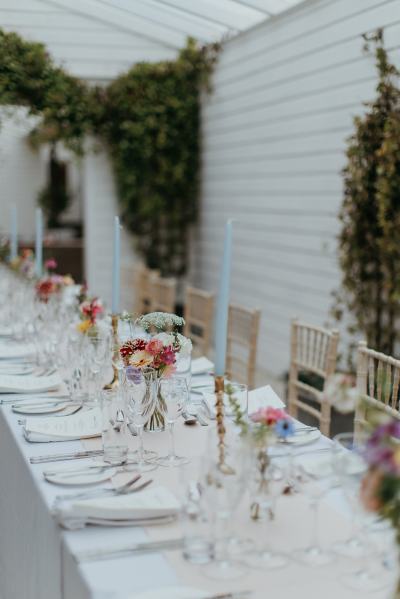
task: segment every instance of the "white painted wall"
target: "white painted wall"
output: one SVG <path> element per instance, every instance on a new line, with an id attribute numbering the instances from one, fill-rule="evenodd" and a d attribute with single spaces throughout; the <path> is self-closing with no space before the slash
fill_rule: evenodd
<path id="1" fill-rule="evenodd" d="M 335 236 L 339 229 L 337 214 L 342 198 L 342 178 L 340 172 L 345 163 L 345 140 L 352 130 L 352 117 L 363 112 L 363 102 L 373 98 L 376 79 L 373 57 L 363 55 L 361 34 L 383 26 L 391 58 L 400 65 L 400 0 L 310 0 L 286 14 L 271 20 L 229 41 L 225 45 L 213 78 L 214 93 L 204 101 L 203 122 L 204 133 L 202 217 L 198 233 L 195 282 L 207 289 L 216 289 L 224 220 L 229 217 L 236 219 L 232 293 L 232 301 L 263 309 L 258 358 L 259 370 L 278 375 L 288 369 L 290 318 L 297 316 L 317 324 L 327 323 L 332 292 L 339 284 Z"/>
<path id="2" fill-rule="evenodd" d="M 106 152 L 97 150 L 96 152 L 90 151 L 86 152 L 82 164 L 82 186 L 84 202 L 85 271 L 88 285 L 91 293 L 100 296 L 111 308 L 113 244 L 114 218 L 119 212 L 113 174 L 110 162 Z M 135 262 L 135 257 L 132 247 L 132 241 L 126 231 L 122 230 L 121 241 L 121 311 L 125 309 L 129 311 L 133 309 L 133 269 Z"/>
<path id="3" fill-rule="evenodd" d="M 45 166 L 40 154 L 31 150 L 26 141 L 26 136 L 35 124 L 35 119 L 27 118 L 25 109 L 7 110 L 7 117 L 4 107 L 0 113 L 0 231 L 8 233 L 10 225 L 10 205 L 16 203 L 18 212 L 18 225 L 20 236 L 27 241 L 32 241 L 34 232 L 34 213 L 37 194 L 43 186 L 45 181 Z"/>

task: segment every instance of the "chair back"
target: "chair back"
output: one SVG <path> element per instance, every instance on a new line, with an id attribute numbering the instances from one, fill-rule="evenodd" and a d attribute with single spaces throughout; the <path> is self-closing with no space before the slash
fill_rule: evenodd
<path id="1" fill-rule="evenodd" d="M 185 321 L 184 335 L 190 338 L 193 344 L 193 355 L 198 356 L 207 356 L 210 350 L 213 326 L 214 310 L 214 294 L 192 287 L 187 287 L 186 292 L 184 317 Z"/>
<path id="2" fill-rule="evenodd" d="M 143 265 L 141 265 L 136 268 L 135 277 L 135 312 L 137 315 L 148 314 L 151 310 L 151 297 L 152 293 L 151 284 L 151 277 L 157 273 L 157 271 L 152 270 Z"/>
<path id="3" fill-rule="evenodd" d="M 358 346 L 357 359 L 357 385 L 362 401 L 358 403 L 355 416 L 355 430 L 368 429 L 368 410 L 377 408 L 385 412 L 392 417 L 400 420 L 399 402 L 400 360 L 368 348 L 365 341 L 361 341 Z"/>
<path id="4" fill-rule="evenodd" d="M 247 384 L 250 389 L 254 388 L 255 384 L 256 361 L 258 337 L 261 313 L 259 309 L 249 309 L 238 305 L 230 304 L 229 309 L 228 331 L 227 350 L 227 371 L 228 377 L 238 382 Z"/>
<path id="5" fill-rule="evenodd" d="M 177 280 L 173 278 L 163 278 L 157 274 L 153 273 L 150 278 L 150 288 L 151 292 L 150 303 L 150 312 L 158 312 L 175 313 Z"/>
<path id="6" fill-rule="evenodd" d="M 293 417 L 297 417 L 299 408 L 315 417 L 319 423 L 321 432 L 326 435 L 330 433 L 331 405 L 323 400 L 323 392 L 327 378 L 335 372 L 336 367 L 339 332 L 335 330 L 330 330 L 304 323 L 294 319 L 291 326 L 291 357 L 289 377 L 289 394 L 288 401 L 289 412 Z M 321 389 L 317 389 L 313 385 L 299 380 L 299 373 L 315 375 L 321 379 Z M 314 407 L 301 398 L 300 393 L 306 398 L 316 401 L 320 406 Z"/>

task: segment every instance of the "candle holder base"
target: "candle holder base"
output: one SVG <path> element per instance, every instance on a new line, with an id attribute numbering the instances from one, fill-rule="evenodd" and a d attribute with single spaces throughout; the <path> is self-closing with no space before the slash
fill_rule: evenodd
<path id="1" fill-rule="evenodd" d="M 112 314 L 112 333 L 113 353 L 114 355 L 119 352 L 118 327 L 119 314 Z M 117 368 L 113 364 L 113 377 L 110 383 L 106 384 L 103 388 L 105 390 L 110 390 L 115 389 L 119 387 L 119 377 Z"/>

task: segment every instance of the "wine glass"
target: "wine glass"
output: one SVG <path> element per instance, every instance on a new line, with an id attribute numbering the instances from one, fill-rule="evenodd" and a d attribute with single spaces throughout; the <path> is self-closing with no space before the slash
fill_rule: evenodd
<path id="1" fill-rule="evenodd" d="M 320 543 L 318 521 L 320 503 L 322 498 L 329 490 L 332 486 L 333 472 L 330 456 L 318 458 L 314 455 L 308 456 L 304 455 L 295 459 L 293 465 L 295 478 L 301 491 L 308 497 L 310 508 L 312 512 L 312 525 L 311 542 L 307 547 L 299 549 L 294 552 L 295 559 L 308 566 L 321 566 L 329 563 L 334 560 L 334 555 L 322 547 Z"/>
<path id="2" fill-rule="evenodd" d="M 140 472 L 145 472 L 153 470 L 157 468 L 157 464 L 153 461 L 157 456 L 156 452 L 145 450 L 143 442 L 143 429 L 153 410 L 155 399 L 155 394 L 157 383 L 155 369 L 148 367 L 141 369 L 129 368 L 125 378 L 125 388 L 128 399 L 128 428 L 132 434 L 132 427 L 133 425 L 139 439 L 139 447 L 133 456 L 137 461 L 137 470 Z"/>
<path id="3" fill-rule="evenodd" d="M 234 519 L 234 514 L 244 494 L 249 475 L 249 453 L 248 448 L 243 442 L 237 431 L 228 425 L 228 429 L 225 438 L 225 449 L 223 461 L 218 452 L 215 452 L 217 435 L 216 429 L 210 431 L 209 444 L 207 455 L 208 459 L 206 481 L 207 486 L 205 496 L 209 504 L 209 509 L 213 519 L 215 542 L 215 557 L 212 563 L 205 567 L 204 573 L 207 577 L 218 580 L 233 580 L 244 576 L 248 571 L 245 565 L 233 558 L 230 552 L 230 543 L 232 536 L 232 527 Z"/>
<path id="4" fill-rule="evenodd" d="M 386 587 L 388 582 L 384 575 L 381 561 L 379 557 L 379 552 L 375 543 L 371 541 L 371 527 L 376 518 L 364 510 L 360 500 L 360 494 L 361 482 L 367 471 L 368 466 L 364 458 L 364 454 L 367 437 L 366 433 L 359 431 L 352 433 L 342 433 L 334 437 L 333 463 L 345 496 L 351 508 L 353 516 L 357 518 L 359 524 L 361 545 L 364 557 L 364 565 L 356 571 L 346 575 L 342 579 L 343 584 L 351 589 L 369 592 L 377 591 Z"/>
<path id="5" fill-rule="evenodd" d="M 288 454 L 278 460 L 270 459 L 266 453 L 268 464 L 263 475 L 264 479 L 261 482 L 259 476 L 254 476 L 253 480 L 256 486 L 252 495 L 255 499 L 253 505 L 258 507 L 254 518 L 261 516 L 262 534 L 262 541 L 260 545 L 245 555 L 243 560 L 249 567 L 262 570 L 269 569 L 275 569 L 283 567 L 288 564 L 288 557 L 284 554 L 273 551 L 268 541 L 270 530 L 276 521 L 276 506 L 278 499 L 283 493 L 287 485 L 289 470 Z"/>
<path id="6" fill-rule="evenodd" d="M 170 446 L 168 455 L 159 458 L 157 461 L 160 465 L 168 467 L 174 467 L 179 466 L 188 462 L 188 458 L 176 455 L 175 449 L 174 426 L 188 400 L 189 393 L 188 382 L 186 378 L 175 375 L 168 378 L 162 378 L 160 381 L 160 390 L 163 400 L 163 409 L 164 417 L 169 433 Z"/>

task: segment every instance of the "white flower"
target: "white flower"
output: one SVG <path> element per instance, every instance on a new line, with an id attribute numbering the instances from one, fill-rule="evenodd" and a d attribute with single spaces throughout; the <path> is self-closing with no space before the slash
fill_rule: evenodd
<path id="1" fill-rule="evenodd" d="M 180 345 L 180 355 L 183 357 L 189 357 L 192 351 L 192 343 L 190 339 L 180 334 L 177 334 L 177 338 Z"/>
<path id="2" fill-rule="evenodd" d="M 137 319 L 136 324 L 141 327 L 147 332 L 153 329 L 157 330 L 162 331 L 166 329 L 175 329 L 181 327 L 185 325 L 185 321 L 183 318 L 176 315 L 162 312 L 154 312 L 146 315 L 142 316 Z"/>
<path id="3" fill-rule="evenodd" d="M 153 337 L 153 338 L 161 341 L 164 347 L 166 347 L 174 344 L 175 339 L 173 334 L 162 332 L 157 334 Z"/>
<path id="4" fill-rule="evenodd" d="M 349 413 L 354 411 L 360 398 L 360 394 L 357 388 L 353 386 L 351 377 L 341 374 L 333 375 L 327 380 L 324 391 L 324 399 L 338 411 L 342 413 Z"/>

